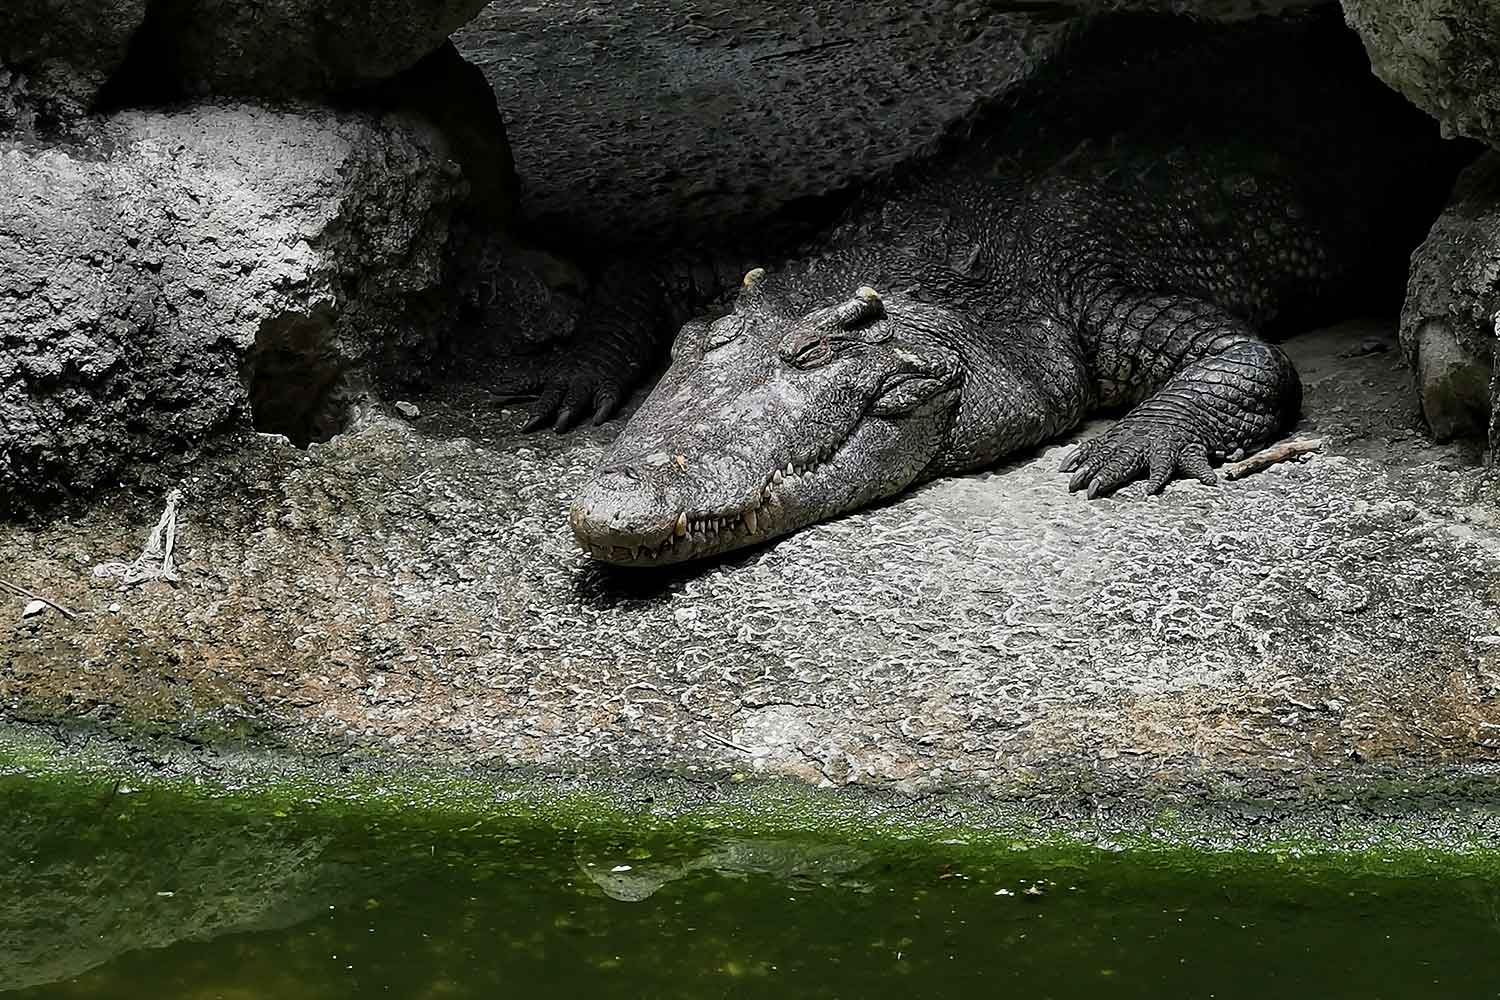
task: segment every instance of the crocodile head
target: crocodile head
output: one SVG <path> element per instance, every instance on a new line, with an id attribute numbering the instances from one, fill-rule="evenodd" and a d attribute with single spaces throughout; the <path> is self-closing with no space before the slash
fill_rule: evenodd
<path id="1" fill-rule="evenodd" d="M 759 268 L 749 273 L 732 312 L 715 320 L 689 322 L 675 340 L 670 368 L 626 427 L 572 508 L 571 523 L 580 545 L 596 559 L 620 565 L 653 566 L 705 557 L 761 542 L 888 497 L 921 480 L 942 454 L 958 407 L 961 373 L 959 356 L 942 335 L 953 314 L 901 296 L 885 299 L 866 286 L 847 299 L 806 313 L 788 308 L 765 288 L 768 280 Z"/>

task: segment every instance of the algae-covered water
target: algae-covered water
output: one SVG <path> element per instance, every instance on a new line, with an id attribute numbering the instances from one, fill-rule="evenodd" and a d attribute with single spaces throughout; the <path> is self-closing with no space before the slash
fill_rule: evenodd
<path id="1" fill-rule="evenodd" d="M 1235 998 L 1500 998 L 1500 887 L 1486 869 L 1413 856 L 1316 860 L 1284 855 L 1202 855 L 1044 849 L 1007 845 L 890 839 L 861 845 L 807 837 L 592 824 L 565 829 L 475 811 L 391 810 L 297 797 L 208 796 L 100 779 L 57 780 L 0 776 L 0 993 L 15 1000 L 226 998 L 778 997 Z"/>

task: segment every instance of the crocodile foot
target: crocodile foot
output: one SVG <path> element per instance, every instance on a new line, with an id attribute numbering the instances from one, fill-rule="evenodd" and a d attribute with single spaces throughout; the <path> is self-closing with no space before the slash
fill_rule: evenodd
<path id="1" fill-rule="evenodd" d="M 1059 471 L 1073 473 L 1068 485 L 1070 493 L 1086 489 L 1088 499 L 1107 495 L 1140 478 L 1147 478 L 1146 493 L 1157 494 L 1178 474 L 1197 479 L 1207 485 L 1214 485 L 1218 479 L 1210 465 L 1208 448 L 1191 422 L 1172 412 L 1156 412 L 1144 405 L 1118 421 L 1106 432 L 1077 446 L 1064 460 Z"/>
<path id="2" fill-rule="evenodd" d="M 640 376 L 639 366 L 579 349 L 576 345 L 569 344 L 532 357 L 517 358 L 510 370 L 493 386 L 501 396 L 536 400 L 529 407 L 529 416 L 522 429 L 529 432 L 551 425 L 556 433 L 563 433 L 579 425 L 586 419 L 597 425 L 611 418 L 627 398 Z"/>

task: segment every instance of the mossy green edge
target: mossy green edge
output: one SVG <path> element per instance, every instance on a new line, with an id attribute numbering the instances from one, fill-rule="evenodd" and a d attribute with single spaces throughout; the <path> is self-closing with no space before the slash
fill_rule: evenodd
<path id="1" fill-rule="evenodd" d="M 1472 778 L 1420 789 L 1421 803 L 1410 805 L 1413 789 L 1399 781 L 1370 785 L 1354 799 L 1282 816 L 1251 836 L 1215 810 L 1156 805 L 1121 811 L 1109 819 L 1041 820 L 1022 804 L 987 800 L 962 792 L 918 798 L 858 790 L 820 790 L 794 780 L 736 773 L 630 776 L 499 773 L 372 759 L 339 763 L 260 754 L 212 753 L 205 768 L 202 753 L 134 747 L 97 740 L 73 747 L 40 732 L 0 724 L 0 776 L 24 774 L 60 787 L 123 783 L 244 814 L 282 815 L 314 803 L 322 816 L 448 827 L 476 817 L 530 831 L 558 830 L 600 836 L 794 836 L 906 853 L 927 848 L 964 861 L 1025 856 L 1037 862 L 1076 862 L 1135 854 L 1158 869 L 1243 875 L 1268 871 L 1336 874 L 1344 878 L 1500 878 L 1500 782 Z M 1357 815 L 1350 810 L 1374 802 L 1391 807 L 1386 816 Z"/>

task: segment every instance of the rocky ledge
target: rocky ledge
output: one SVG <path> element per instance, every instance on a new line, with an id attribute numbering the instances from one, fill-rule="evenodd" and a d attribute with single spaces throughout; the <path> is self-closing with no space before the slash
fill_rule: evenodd
<path id="1" fill-rule="evenodd" d="M 12 720 L 327 752 L 365 751 L 449 762 L 651 773 L 728 767 L 874 789 L 974 791 L 1033 801 L 1068 795 L 1318 797 L 1331 788 L 1395 776 L 1424 782 L 1493 771 L 1500 760 L 1500 513 L 1491 502 L 1498 474 L 1476 466 L 1475 444 L 1432 445 L 1421 433 L 1392 328 L 1373 324 L 1300 337 L 1289 343 L 1309 390 L 1301 436 L 1322 438 L 1323 452 L 1211 489 L 1188 481 L 1149 501 L 1134 486 L 1112 501 L 1086 502 L 1056 472 L 1061 445 L 989 473 L 939 481 L 888 505 L 808 530 L 734 560 L 661 574 L 608 572 L 588 562 L 571 542 L 565 508 L 620 424 L 565 437 L 518 435 L 522 413 L 501 408 L 479 382 L 439 389 L 396 412 L 365 412 L 347 432 L 304 451 L 269 438 L 101 497 L 43 524 L 0 527 L 0 577 L 66 609 L 9 598 L 0 656 L 0 712 Z M 148 582 L 124 587 L 108 563 L 136 560 L 172 489 L 183 491 L 175 522 L 175 584 L 160 579 L 162 552 L 136 565 Z"/>

